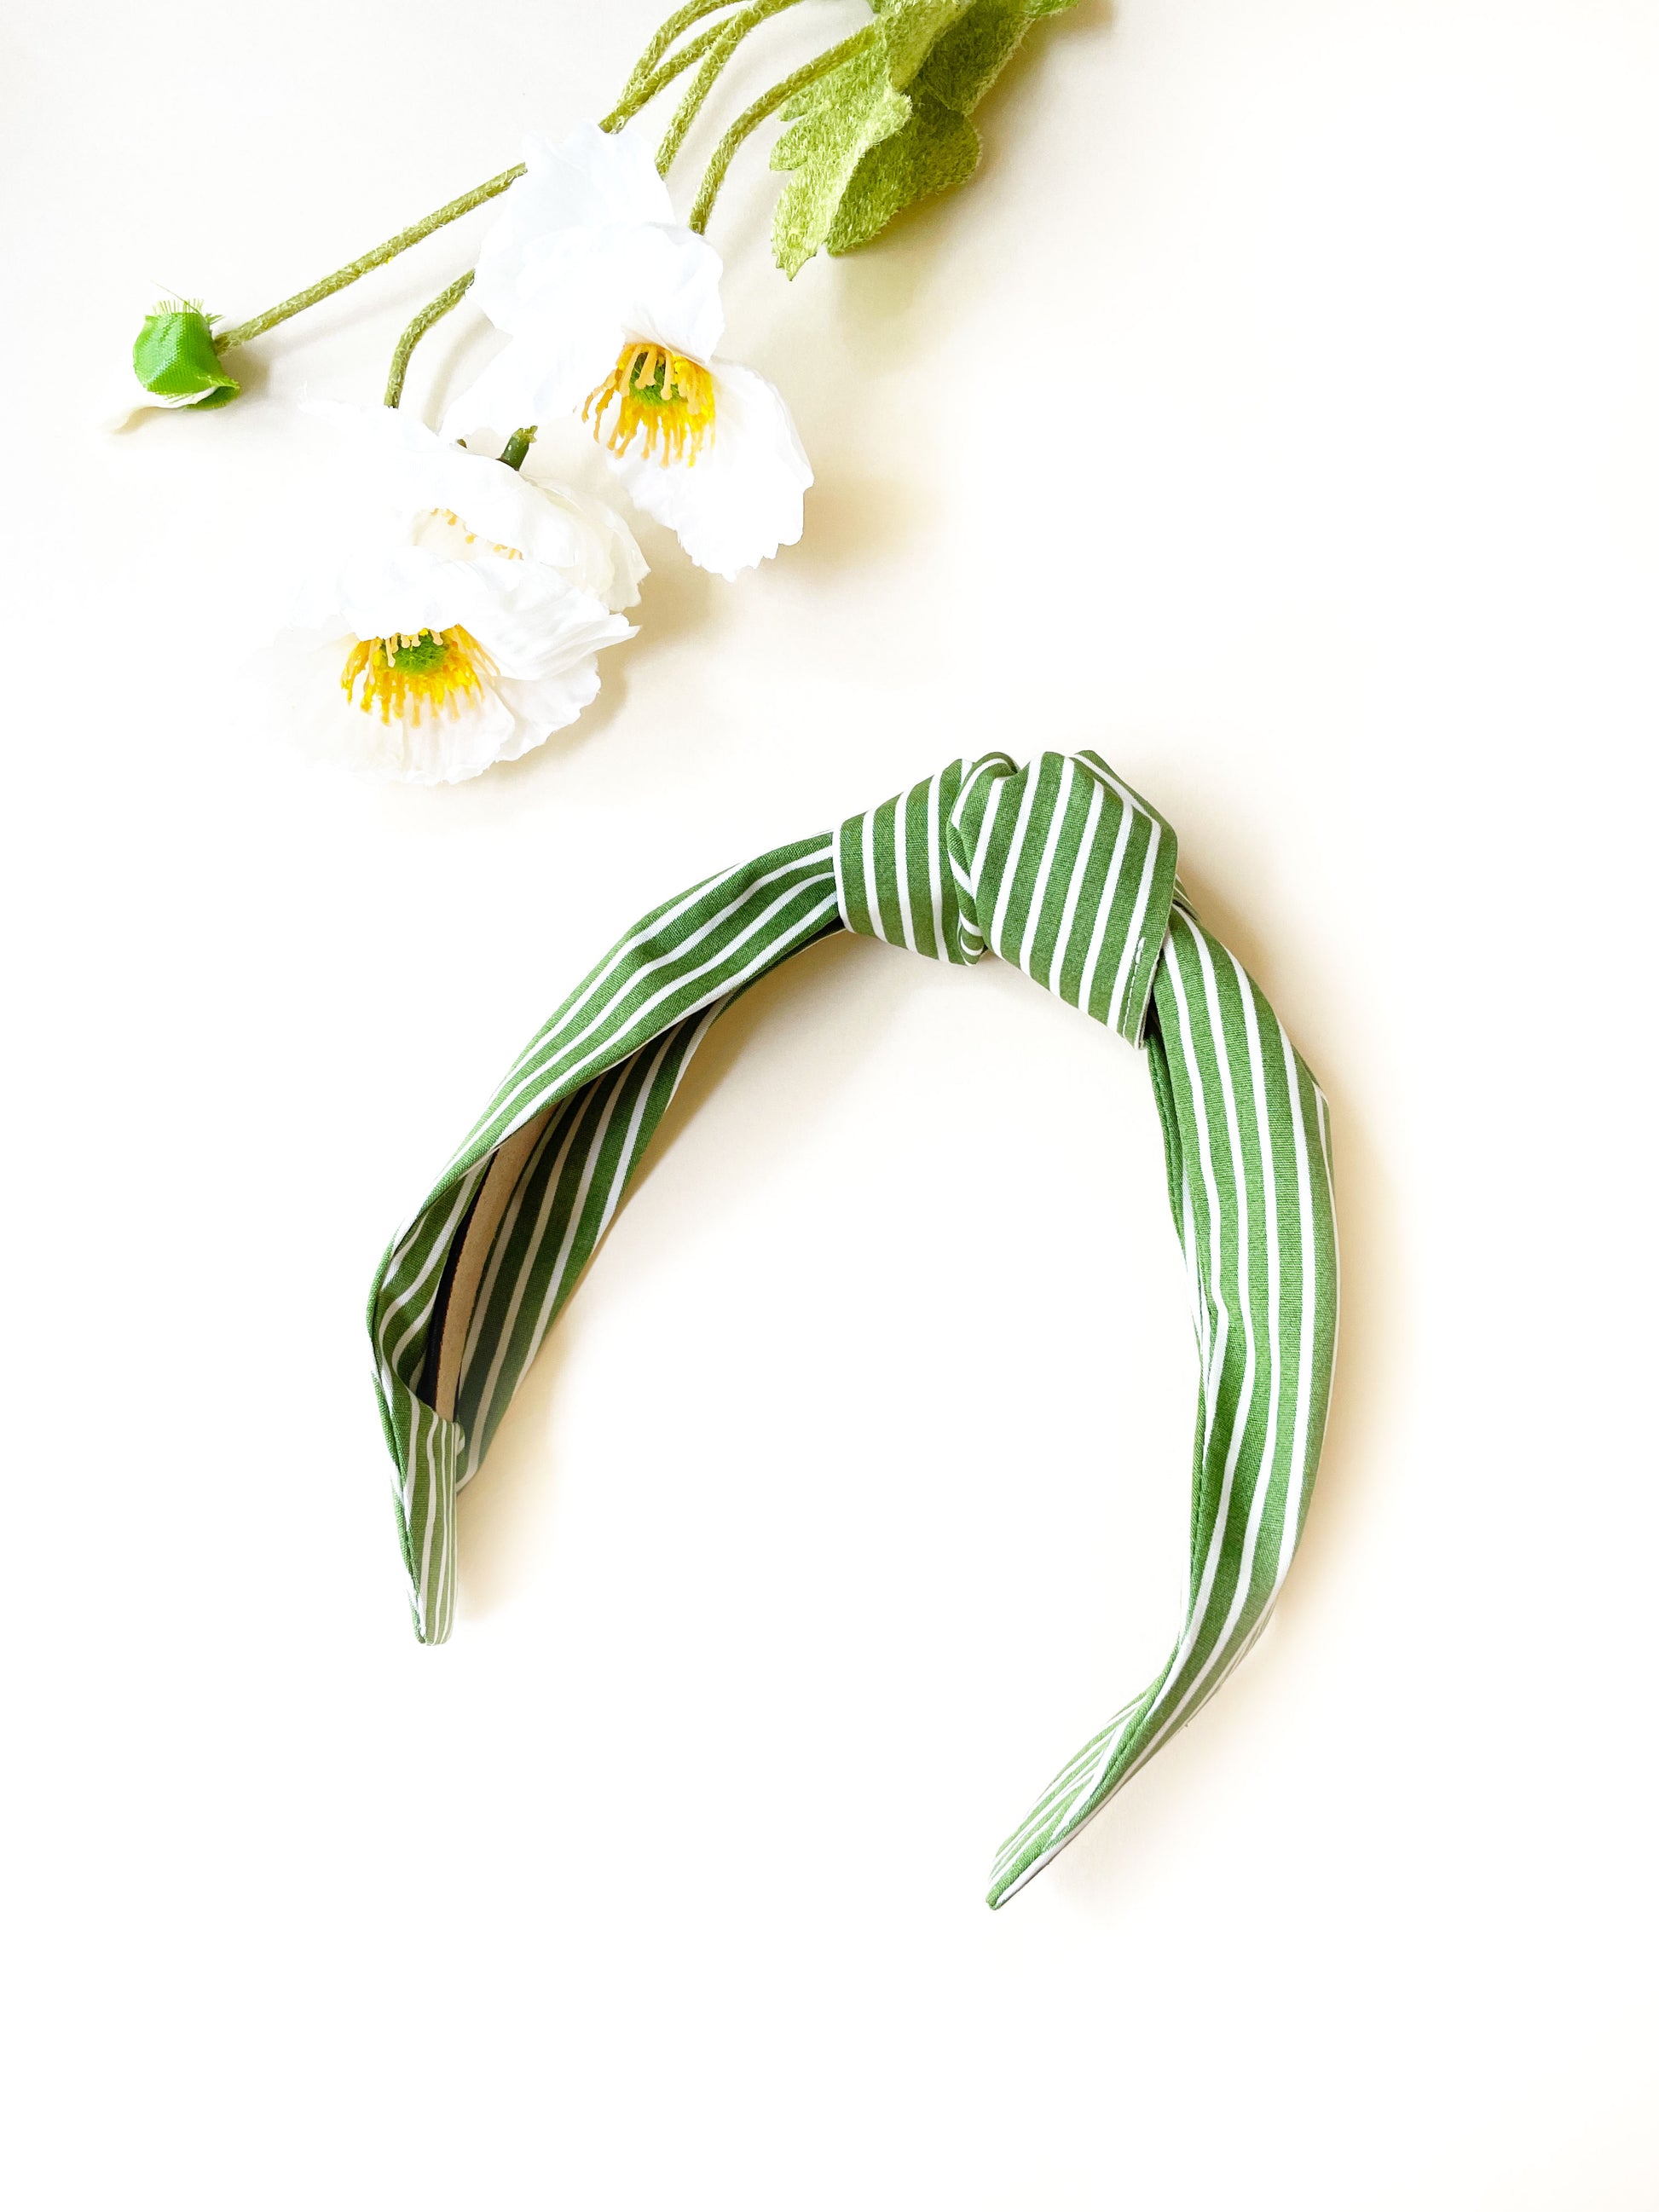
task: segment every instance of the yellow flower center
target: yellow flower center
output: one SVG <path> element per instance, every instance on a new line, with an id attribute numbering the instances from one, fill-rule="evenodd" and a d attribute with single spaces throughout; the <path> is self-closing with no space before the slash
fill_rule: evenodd
<path id="1" fill-rule="evenodd" d="M 714 441 L 715 410 L 713 379 L 707 367 L 649 341 L 631 341 L 624 346 L 611 374 L 589 394 L 581 411 L 585 422 L 592 410 L 594 435 L 620 457 L 642 433 L 644 456 L 657 455 L 662 465 L 683 460 L 692 466 L 701 449 Z M 614 403 L 616 412 L 607 434 L 605 417 Z"/>
<path id="2" fill-rule="evenodd" d="M 394 718 L 418 726 L 427 708 L 455 716 L 482 696 L 485 678 L 495 675 L 494 665 L 466 629 L 459 626 L 438 631 L 428 630 L 356 641 L 349 652 L 341 678 L 342 690 L 366 713 L 377 707 L 383 724 Z"/>

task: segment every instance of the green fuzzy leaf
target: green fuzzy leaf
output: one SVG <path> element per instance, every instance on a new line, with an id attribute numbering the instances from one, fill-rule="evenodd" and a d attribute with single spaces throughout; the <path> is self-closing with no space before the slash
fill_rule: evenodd
<path id="1" fill-rule="evenodd" d="M 784 112 L 791 123 L 773 148 L 771 167 L 793 173 L 775 211 L 773 238 L 775 258 L 791 277 L 827 242 L 842 195 L 865 155 L 903 127 L 912 113 L 906 88 L 941 35 L 967 11 L 973 0 L 882 0 L 878 10 L 878 35 L 842 65 L 806 88 Z"/>
<path id="2" fill-rule="evenodd" d="M 179 402 L 194 401 L 195 404 L 210 409 L 227 404 L 239 393 L 240 385 L 222 368 L 214 343 L 209 318 L 195 304 L 165 302 L 147 318 L 132 347 L 133 368 L 141 386 L 161 398 Z"/>
<path id="3" fill-rule="evenodd" d="M 903 127 L 864 155 L 849 179 L 834 212 L 826 242 L 832 255 L 850 252 L 880 234 L 901 210 L 924 197 L 945 191 L 965 181 L 977 167 L 981 149 L 978 132 L 964 116 L 923 90 L 911 94 L 911 113 Z"/>
<path id="4" fill-rule="evenodd" d="M 775 145 L 771 166 L 799 173 L 781 198 L 774 233 L 775 257 L 792 276 L 823 243 L 836 255 L 868 243 L 916 200 L 953 189 L 971 176 L 978 164 L 981 142 L 969 117 L 998 76 L 1036 19 L 1071 7 L 1075 0 L 962 0 L 962 5 L 929 5 L 929 0 L 871 0 L 885 33 L 884 40 L 811 88 L 788 112 L 802 118 Z M 862 66 L 856 87 L 850 73 Z"/>
<path id="5" fill-rule="evenodd" d="M 989 88 L 1027 32 L 1033 14 L 1030 0 L 974 0 L 974 3 L 933 48 L 917 76 L 915 88 L 925 88 L 962 115 L 968 116 Z"/>

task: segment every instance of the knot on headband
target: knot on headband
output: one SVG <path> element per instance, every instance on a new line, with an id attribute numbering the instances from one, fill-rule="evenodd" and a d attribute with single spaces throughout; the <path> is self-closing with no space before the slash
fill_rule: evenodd
<path id="1" fill-rule="evenodd" d="M 1023 769 L 1001 752 L 952 763 L 929 781 L 842 824 L 834 849 L 839 913 L 848 929 L 956 964 L 974 964 L 988 950 L 1134 1043 L 1139 1043 L 1176 884 L 1176 837 L 1159 814 L 1115 776 L 1099 756 L 1086 750 L 1071 756 L 1046 751 Z"/>
<path id="2" fill-rule="evenodd" d="M 1266 999 L 1232 954 L 1203 927 L 1176 882 L 1176 839 L 1167 823 L 1091 752 L 1042 755 L 1022 769 L 1000 752 L 964 761 L 840 826 L 723 872 L 647 915 L 599 964 L 519 1056 L 478 1122 L 384 1258 L 369 1295 L 368 1323 L 416 1628 L 422 1642 L 442 1642 L 453 1619 L 456 1493 L 482 1462 L 514 1391 L 611 1221 L 693 1054 L 714 1020 L 763 974 L 842 927 L 958 965 L 993 951 L 1146 1052 L 1163 1133 L 1170 1208 L 1182 1247 L 1200 1371 L 1186 1601 L 1176 1643 L 1153 1676 L 1063 1768 L 997 1855 L 988 1901 L 997 1906 L 1030 1880 L 1215 1692 L 1263 1628 L 1300 1538 L 1324 1428 L 1336 1339 L 1336 1243 L 1326 1102 Z"/>

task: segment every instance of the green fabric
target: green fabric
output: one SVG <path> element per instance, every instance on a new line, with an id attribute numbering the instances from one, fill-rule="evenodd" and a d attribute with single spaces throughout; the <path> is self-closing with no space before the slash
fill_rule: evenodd
<path id="1" fill-rule="evenodd" d="M 953 762 L 929 781 L 840 825 L 718 875 L 647 915 L 593 970 L 525 1049 L 428 1195 L 388 1249 L 369 1295 L 368 1323 L 416 1635 L 435 1644 L 449 1634 L 455 1596 L 455 1494 L 481 1463 L 516 1387 L 609 1224 L 690 1060 L 714 1020 L 758 977 L 843 927 L 962 967 L 992 951 L 1146 1053 L 1163 1133 L 1171 1210 L 1182 1249 L 1200 1368 L 1187 1597 L 1180 1633 L 1162 1667 L 1061 1771 L 997 1855 L 988 1901 L 998 1906 L 1042 1868 L 1213 1693 L 1263 1627 L 1299 1540 L 1323 1434 L 1336 1340 L 1336 1247 L 1326 1103 L 1267 1000 L 1231 954 L 1201 927 L 1176 880 L 1175 833 L 1100 757 L 1044 752 L 1024 769 L 1000 753 Z"/>
<path id="2" fill-rule="evenodd" d="M 222 406 L 237 396 L 240 385 L 221 367 L 208 316 L 193 305 L 164 303 L 145 319 L 131 351 L 134 371 L 142 386 L 161 399 L 182 404 L 202 393 L 192 404 L 205 408 Z"/>
<path id="3" fill-rule="evenodd" d="M 771 167 L 794 174 L 781 197 L 774 220 L 774 258 L 792 277 L 820 248 L 843 254 L 869 241 L 916 199 L 952 189 L 973 173 L 981 153 L 979 135 L 968 118 L 1037 17 L 1057 12 L 1074 0 L 872 0 L 884 37 L 807 89 L 784 112 L 792 123 L 773 149 Z"/>

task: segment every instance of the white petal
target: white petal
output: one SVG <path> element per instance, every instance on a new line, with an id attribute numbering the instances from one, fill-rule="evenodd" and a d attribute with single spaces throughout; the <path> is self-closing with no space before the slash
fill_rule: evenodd
<path id="1" fill-rule="evenodd" d="M 318 574 L 301 591 L 291 619 L 298 626 L 331 629 L 334 635 L 365 639 L 462 625 L 472 630 L 477 620 L 486 617 L 493 592 L 483 563 L 447 561 L 431 550 L 404 543 L 351 548 L 332 570 Z"/>
<path id="2" fill-rule="evenodd" d="M 650 225 L 562 231 L 535 241 L 517 258 L 509 285 L 505 276 L 486 306 L 492 319 L 515 341 L 446 415 L 445 435 L 458 435 L 468 421 L 541 422 L 579 406 L 612 370 L 625 342 L 647 339 L 706 362 L 714 354 L 723 331 L 720 258 L 703 239 L 676 225 Z"/>
<path id="3" fill-rule="evenodd" d="M 544 138 L 532 138 L 526 147 L 526 174 L 509 188 L 481 247 L 471 289 L 473 303 L 504 329 L 514 330 L 513 310 L 521 294 L 526 265 L 548 252 L 553 242 L 571 231 L 591 232 L 672 223 L 672 204 L 644 138 L 637 134 L 605 134 L 589 123 L 556 146 Z"/>
<path id="4" fill-rule="evenodd" d="M 670 194 L 656 169 L 647 136 L 640 131 L 608 133 L 586 121 L 556 143 L 540 133 L 530 137 L 525 147 L 526 175 L 509 188 L 501 203 L 503 217 L 512 216 L 525 232 L 613 224 L 665 222 L 673 220 Z"/>
<path id="5" fill-rule="evenodd" d="M 599 599 L 613 612 L 637 605 L 641 583 L 649 567 L 624 519 L 609 502 L 564 486 L 534 479 L 544 504 L 568 512 L 571 528 L 581 546 L 580 558 L 557 558 L 550 550 L 551 538 L 538 536 L 538 541 L 521 549 L 532 557 L 561 570 L 572 581 Z"/>
<path id="6" fill-rule="evenodd" d="M 421 785 L 453 784 L 471 780 L 500 761 L 516 758 L 544 740 L 549 731 L 528 732 L 499 690 L 487 690 L 477 702 L 453 714 L 425 714 L 417 724 L 392 720 L 382 724 L 378 715 L 345 703 L 345 710 L 368 726 L 356 740 L 356 764 L 398 781 Z"/>
<path id="7" fill-rule="evenodd" d="M 775 387 L 752 370 L 720 362 L 714 371 L 715 415 L 714 441 L 690 465 L 645 458 L 637 445 L 612 463 L 637 505 L 675 532 L 687 553 L 696 564 L 730 579 L 799 538 L 803 525 L 803 495 L 814 478 L 785 403 Z"/>
<path id="8" fill-rule="evenodd" d="M 121 384 L 116 395 L 105 404 L 96 418 L 96 428 L 112 434 L 125 430 L 144 412 L 155 409 L 173 410 L 199 404 L 202 400 L 213 397 L 217 386 L 204 392 L 179 396 L 157 395 L 146 388 L 134 376 Z"/>
<path id="9" fill-rule="evenodd" d="M 497 757 L 503 761 L 517 758 L 544 741 L 547 736 L 574 723 L 599 691 L 600 681 L 596 661 L 591 653 L 564 670 L 532 681 L 503 680 L 499 689 L 501 697 L 514 713 L 517 725 L 514 749 L 501 750 Z"/>
<path id="10" fill-rule="evenodd" d="M 454 559 L 489 550 L 522 554 L 560 573 L 614 609 L 635 604 L 646 564 L 625 522 L 605 503 L 534 474 L 535 451 L 520 471 L 504 466 L 495 456 L 505 440 L 496 432 L 476 444 L 459 445 L 441 438 L 410 412 L 322 400 L 308 404 L 306 411 L 331 422 L 382 472 L 393 507 L 414 523 L 418 541 Z M 459 529 L 435 518 L 454 516 Z"/>
<path id="11" fill-rule="evenodd" d="M 544 424 L 578 409 L 610 374 L 628 334 L 617 314 L 615 301 L 570 295 L 562 320 L 521 337 L 514 337 L 445 413 L 442 428 L 446 439 L 465 435 L 468 427 L 484 421 L 516 427 L 532 423 Z"/>
<path id="12" fill-rule="evenodd" d="M 468 573 L 480 576 L 488 586 L 488 602 L 478 609 L 477 621 L 466 624 L 504 677 L 529 681 L 568 669 L 587 654 L 635 635 L 635 628 L 595 598 L 532 561 L 506 561 L 487 556 L 467 565 Z"/>
<path id="13" fill-rule="evenodd" d="M 648 340 L 708 364 L 717 350 L 725 328 L 720 295 L 722 265 L 720 256 L 704 238 L 680 226 L 661 225 L 608 234 L 606 249 L 618 317 L 627 338 Z"/>

